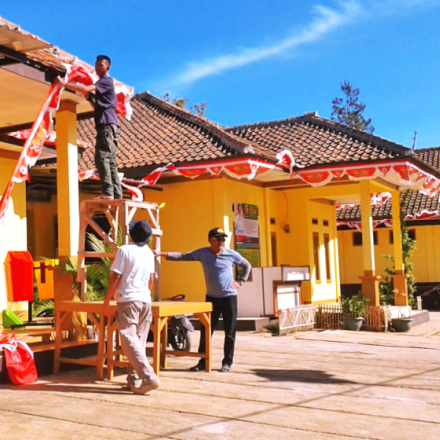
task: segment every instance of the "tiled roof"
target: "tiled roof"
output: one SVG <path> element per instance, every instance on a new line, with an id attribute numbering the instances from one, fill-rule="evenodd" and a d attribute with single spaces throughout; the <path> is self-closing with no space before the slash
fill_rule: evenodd
<path id="1" fill-rule="evenodd" d="M 252 157 L 275 162 L 275 154 L 270 150 L 226 132 L 219 126 L 178 107 L 155 97 L 147 93 L 137 94 L 131 102 L 133 109 L 133 114 L 131 122 L 120 117 L 119 149 L 117 156 L 117 162 L 118 168 L 122 169 L 128 177 L 145 177 L 146 172 L 159 166 L 165 165 L 171 162 L 175 164 L 205 161 L 219 160 L 229 157 Z M 78 121 L 78 138 L 94 145 L 95 131 L 93 119 Z M 80 160 L 80 169 L 85 170 L 94 168 L 94 149 L 87 149 Z"/>
<path id="2" fill-rule="evenodd" d="M 362 162 L 398 158 L 412 155 L 412 150 L 400 145 L 359 130 L 350 128 L 339 123 L 321 118 L 312 113 L 299 117 L 276 121 L 245 125 L 225 128 L 227 132 L 233 133 L 248 140 L 259 144 L 275 152 L 279 152 L 286 149 L 291 150 L 296 162 L 305 167 L 330 164 L 338 164 L 350 162 Z"/>
<path id="3" fill-rule="evenodd" d="M 434 212 L 440 209 L 439 196 L 431 197 L 415 191 L 410 191 L 409 194 L 404 203 L 404 209 L 405 215 L 413 215 L 420 213 L 424 210 L 431 212 Z M 359 204 L 354 206 L 344 208 L 337 210 L 337 221 L 360 221 L 361 217 L 360 208 Z M 391 219 L 391 200 L 389 200 L 380 207 L 376 206 L 372 207 L 372 214 L 374 219 Z M 404 193 L 401 193 L 401 204 L 403 201 Z"/>
<path id="4" fill-rule="evenodd" d="M 428 148 L 416 149 L 414 150 L 414 154 L 418 159 L 422 160 L 427 163 L 431 166 L 440 171 L 440 147 L 430 147 L 432 148 Z"/>
<path id="5" fill-rule="evenodd" d="M 425 210 L 430 212 L 434 212 L 440 210 L 440 202 L 438 196 L 431 197 L 415 191 L 410 191 L 406 197 L 401 193 L 401 203 L 404 202 L 404 210 L 406 215 L 414 215 Z M 440 147 L 434 147 L 414 150 L 414 157 L 423 161 L 433 168 L 440 172 Z M 337 211 L 337 221 L 359 221 L 361 217 L 360 210 L 360 206 L 356 206 L 344 208 Z M 373 219 L 391 219 L 391 201 L 389 200 L 380 207 L 374 206 L 372 210 Z"/>

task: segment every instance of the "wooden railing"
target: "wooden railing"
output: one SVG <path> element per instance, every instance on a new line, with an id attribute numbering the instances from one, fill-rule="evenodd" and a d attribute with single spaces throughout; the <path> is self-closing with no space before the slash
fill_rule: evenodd
<path id="1" fill-rule="evenodd" d="M 343 329 L 343 320 L 341 304 L 337 303 L 335 304 L 327 304 L 315 305 L 316 309 L 317 327 L 327 329 Z M 373 331 L 386 331 L 388 326 L 388 311 L 386 307 L 380 306 L 369 306 L 365 315 L 362 330 Z"/>

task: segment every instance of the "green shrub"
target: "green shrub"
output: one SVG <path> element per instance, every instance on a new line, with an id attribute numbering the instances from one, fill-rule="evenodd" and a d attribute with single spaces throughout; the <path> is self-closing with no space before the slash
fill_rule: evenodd
<path id="1" fill-rule="evenodd" d="M 363 317 L 366 313 L 368 305 L 369 300 L 362 298 L 361 292 L 357 295 L 355 295 L 350 298 L 344 299 L 341 301 L 343 317 Z"/>

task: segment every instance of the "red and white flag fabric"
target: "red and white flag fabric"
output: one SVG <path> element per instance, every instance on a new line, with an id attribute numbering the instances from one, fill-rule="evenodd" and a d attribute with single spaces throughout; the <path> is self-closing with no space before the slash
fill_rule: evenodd
<path id="1" fill-rule="evenodd" d="M 4 225 L 5 221 L 5 217 L 8 209 L 11 191 L 14 183 L 22 182 L 29 178 L 28 171 L 30 167 L 34 166 L 40 155 L 43 147 L 51 135 L 54 142 L 51 132 L 52 122 L 52 116 L 58 109 L 63 88 L 58 84 L 52 84 L 44 101 L 32 128 L 21 133 L 13 133 L 14 137 L 26 139 L 26 141 L 10 180 L 4 192 L 0 201 L 0 227 Z M 84 85 L 93 85 L 97 76 L 88 71 L 85 67 L 78 65 L 65 65 L 67 73 L 65 79 L 67 83 L 74 81 Z M 132 109 L 130 104 L 130 100 L 133 95 L 133 91 L 126 86 L 117 84 L 115 88 L 118 97 L 117 112 L 129 120 L 132 114 Z"/>

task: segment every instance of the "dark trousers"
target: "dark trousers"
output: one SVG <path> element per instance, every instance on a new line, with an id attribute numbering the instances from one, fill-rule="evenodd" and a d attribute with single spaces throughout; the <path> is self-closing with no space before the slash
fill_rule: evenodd
<path id="1" fill-rule="evenodd" d="M 113 197 L 115 199 L 121 199 L 123 196 L 122 188 L 120 183 L 116 161 L 116 153 L 118 149 L 118 129 L 117 125 L 109 124 L 111 125 L 100 125 L 96 127 L 97 132 L 95 152 L 95 163 L 100 177 L 103 194 Z"/>
<path id="2" fill-rule="evenodd" d="M 212 303 L 213 309 L 211 316 L 211 336 L 218 325 L 220 315 L 223 315 L 223 322 L 225 335 L 224 348 L 224 357 L 221 365 L 227 365 L 231 366 L 233 362 L 237 323 L 237 295 L 222 298 L 218 298 L 206 296 L 206 301 Z M 201 331 L 201 335 L 198 353 L 205 353 L 205 329 L 202 325 Z"/>

